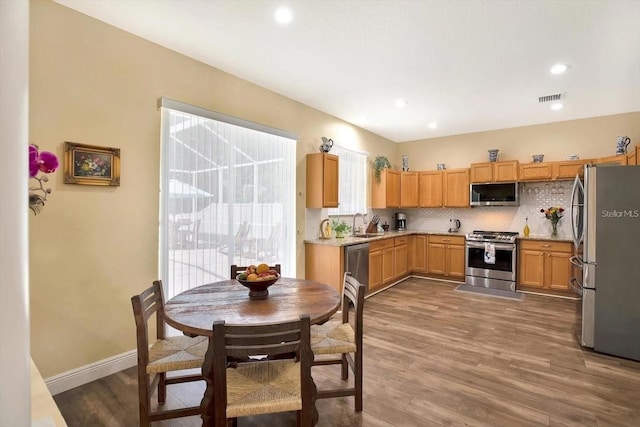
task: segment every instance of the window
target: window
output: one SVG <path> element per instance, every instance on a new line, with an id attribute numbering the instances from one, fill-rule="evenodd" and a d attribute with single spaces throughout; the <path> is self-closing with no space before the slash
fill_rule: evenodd
<path id="1" fill-rule="evenodd" d="M 329 209 L 329 215 L 352 215 L 356 213 L 362 213 L 366 214 L 367 210 L 366 206 L 367 192 L 367 161 L 368 153 L 335 145 L 334 145 L 331 152 L 339 157 L 339 208 Z"/>
<path id="2" fill-rule="evenodd" d="M 263 262 L 282 265 L 283 275 L 295 276 L 295 222 L 290 219 L 295 218 L 296 152 L 296 136 L 285 132 L 162 98 L 160 102 L 162 119 L 161 141 L 160 272 L 167 298 L 193 287 L 229 278 L 230 264 L 247 265 Z"/>

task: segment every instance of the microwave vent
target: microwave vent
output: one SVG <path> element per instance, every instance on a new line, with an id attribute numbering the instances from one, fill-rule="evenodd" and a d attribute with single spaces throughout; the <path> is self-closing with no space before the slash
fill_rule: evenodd
<path id="1" fill-rule="evenodd" d="M 543 103 L 561 100 L 562 98 L 562 94 L 560 93 L 561 94 L 557 94 L 542 96 L 538 98 L 539 102 L 539 103 Z"/>

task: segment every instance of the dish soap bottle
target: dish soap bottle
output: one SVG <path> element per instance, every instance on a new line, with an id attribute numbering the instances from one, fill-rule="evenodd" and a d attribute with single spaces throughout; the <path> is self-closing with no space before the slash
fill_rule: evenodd
<path id="1" fill-rule="evenodd" d="M 529 237 L 530 231 L 528 224 L 528 216 L 525 220 L 525 226 L 523 232 L 523 233 L 525 237 Z"/>

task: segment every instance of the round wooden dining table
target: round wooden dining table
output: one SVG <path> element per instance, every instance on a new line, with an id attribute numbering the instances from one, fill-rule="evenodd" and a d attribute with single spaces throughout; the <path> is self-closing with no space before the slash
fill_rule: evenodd
<path id="1" fill-rule="evenodd" d="M 188 335 L 212 336 L 212 328 L 214 320 L 224 320 L 227 325 L 241 326 L 262 325 L 297 320 L 301 315 L 308 314 L 312 324 L 324 323 L 340 308 L 340 296 L 334 288 L 325 284 L 302 279 L 284 277 L 268 288 L 268 297 L 264 299 L 249 299 L 249 290 L 235 280 L 227 280 L 199 286 L 180 293 L 166 302 L 164 310 L 166 323 Z"/>
<path id="2" fill-rule="evenodd" d="M 309 315 L 312 325 L 326 322 L 340 307 L 341 298 L 337 291 L 329 285 L 297 278 L 281 278 L 269 288 L 268 297 L 263 299 L 250 299 L 249 290 L 235 280 L 226 280 L 196 287 L 176 295 L 165 303 L 164 312 L 166 323 L 188 335 L 213 336 L 213 321 L 224 320 L 226 325 L 247 326 L 256 326 L 298 320 L 301 315 Z M 209 425 L 209 414 L 212 413 L 213 400 L 206 397 L 212 393 L 206 391 L 202 404 L 203 425 Z M 211 366 L 209 350 L 205 357 L 203 372 L 209 390 L 212 385 L 211 370 L 206 367 Z M 317 412 L 314 407 L 314 425 L 317 420 Z"/>

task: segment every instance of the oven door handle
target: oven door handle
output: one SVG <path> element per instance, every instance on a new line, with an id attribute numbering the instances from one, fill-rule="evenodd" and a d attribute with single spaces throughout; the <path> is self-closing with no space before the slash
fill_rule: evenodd
<path id="1" fill-rule="evenodd" d="M 500 250 L 515 251 L 516 247 L 515 245 L 507 244 L 496 243 L 492 243 L 494 246 L 496 250 Z M 485 244 L 480 242 L 473 242 L 467 241 L 466 243 L 467 247 L 474 248 L 484 249 L 485 248 Z"/>

